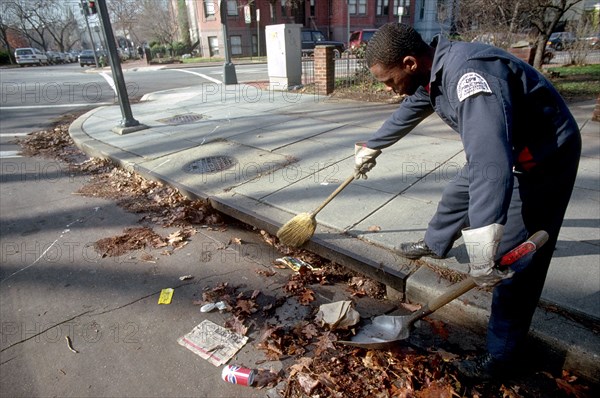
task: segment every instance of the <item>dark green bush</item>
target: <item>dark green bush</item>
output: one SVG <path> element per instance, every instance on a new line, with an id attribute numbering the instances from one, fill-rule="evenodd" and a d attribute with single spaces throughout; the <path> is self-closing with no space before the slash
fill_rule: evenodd
<path id="1" fill-rule="evenodd" d="M 0 50 L 0 65 L 4 65 L 9 64 L 11 63 L 10 58 L 9 52 L 5 50 Z"/>

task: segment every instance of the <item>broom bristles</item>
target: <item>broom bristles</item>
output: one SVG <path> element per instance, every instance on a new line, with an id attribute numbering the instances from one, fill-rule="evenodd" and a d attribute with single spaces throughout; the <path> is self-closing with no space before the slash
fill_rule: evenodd
<path id="1" fill-rule="evenodd" d="M 294 247 L 299 247 L 312 237 L 316 228 L 316 222 L 312 214 L 308 213 L 301 213 L 294 217 L 280 228 L 277 233 L 277 237 L 286 245 Z"/>

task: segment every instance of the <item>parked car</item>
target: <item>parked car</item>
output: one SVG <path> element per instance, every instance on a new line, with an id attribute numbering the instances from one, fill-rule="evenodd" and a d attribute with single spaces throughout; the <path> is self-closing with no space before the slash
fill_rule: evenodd
<path id="1" fill-rule="evenodd" d="M 600 47 L 600 33 L 596 33 L 596 34 L 589 36 L 585 37 L 582 39 L 590 49 L 599 49 Z"/>
<path id="2" fill-rule="evenodd" d="M 49 62 L 53 64 L 59 64 L 66 63 L 67 61 L 65 54 L 61 52 L 53 51 L 47 51 L 46 53 L 48 57 Z"/>
<path id="3" fill-rule="evenodd" d="M 313 54 L 314 50 L 317 45 L 331 45 L 335 46 L 334 53 L 336 58 L 340 57 L 345 50 L 345 44 L 339 41 L 335 41 L 327 40 L 325 36 L 321 31 L 315 30 L 305 30 L 307 29 L 301 31 L 302 51 L 302 55 L 304 56 L 308 55 L 309 56 Z"/>
<path id="4" fill-rule="evenodd" d="M 556 32 L 551 34 L 546 45 L 558 51 L 561 51 L 567 48 L 576 42 L 578 40 L 572 32 Z"/>
<path id="5" fill-rule="evenodd" d="M 119 55 L 120 61 L 125 61 L 129 59 L 130 57 L 129 53 L 130 54 L 128 49 L 118 48 L 117 50 Z"/>
<path id="6" fill-rule="evenodd" d="M 361 45 L 366 44 L 377 30 L 378 29 L 362 29 L 357 31 L 352 32 L 349 38 L 348 48 L 351 53 L 355 53 L 359 49 Z"/>
<path id="7" fill-rule="evenodd" d="M 78 60 L 78 58 L 79 52 L 75 50 L 72 50 L 66 53 L 68 61 L 71 63 L 77 62 Z"/>
<path id="8" fill-rule="evenodd" d="M 15 51 L 15 57 L 17 64 L 22 67 L 27 64 L 38 65 L 46 65 L 49 63 L 47 55 L 43 52 L 35 48 L 16 48 Z"/>
<path id="9" fill-rule="evenodd" d="M 83 50 L 79 55 L 79 63 L 81 67 L 88 65 L 94 66 L 96 65 L 94 57 L 94 50 Z M 100 64 L 104 59 L 104 66 L 108 65 L 108 56 L 106 51 L 100 50 L 96 50 L 96 55 Z"/>

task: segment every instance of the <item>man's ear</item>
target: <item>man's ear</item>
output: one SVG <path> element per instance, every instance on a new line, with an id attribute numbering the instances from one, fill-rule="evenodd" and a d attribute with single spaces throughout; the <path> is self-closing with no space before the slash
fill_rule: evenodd
<path id="1" fill-rule="evenodd" d="M 417 71 L 417 59 L 413 56 L 405 56 L 403 59 L 403 66 L 404 70 L 408 73 L 413 73 Z"/>

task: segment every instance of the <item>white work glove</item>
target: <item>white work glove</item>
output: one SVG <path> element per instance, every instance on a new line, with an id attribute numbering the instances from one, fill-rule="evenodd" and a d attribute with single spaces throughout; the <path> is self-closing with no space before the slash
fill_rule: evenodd
<path id="1" fill-rule="evenodd" d="M 366 179 L 368 178 L 366 174 L 369 171 L 376 165 L 375 159 L 381 154 L 381 150 L 368 148 L 364 142 L 359 142 L 355 144 L 355 179 L 359 179 L 361 178 Z"/>
<path id="2" fill-rule="evenodd" d="M 514 273 L 510 268 L 500 269 L 495 266 L 495 257 L 497 253 L 499 244 L 504 231 L 504 226 L 500 224 L 492 224 L 484 227 L 473 229 L 467 228 L 462 230 L 462 234 L 469 258 L 470 262 L 470 275 L 478 286 L 492 286 L 504 279 L 512 277 Z"/>

